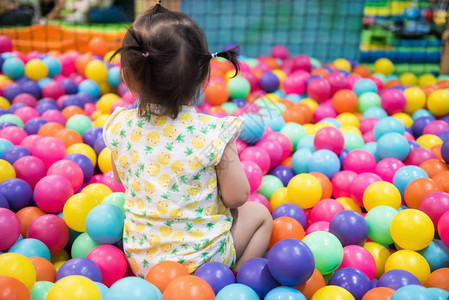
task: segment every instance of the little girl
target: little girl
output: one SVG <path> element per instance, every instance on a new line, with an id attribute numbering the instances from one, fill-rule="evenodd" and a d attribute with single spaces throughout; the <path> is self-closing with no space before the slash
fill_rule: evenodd
<path id="1" fill-rule="evenodd" d="M 135 274 L 144 277 L 153 266 L 162 261 L 168 260 L 182 263 L 192 273 L 203 263 L 214 261 L 221 262 L 237 271 L 244 262 L 255 257 L 263 257 L 267 249 L 272 229 L 272 219 L 267 209 L 258 203 L 246 202 L 249 194 L 249 185 L 237 154 L 235 142 L 243 125 L 240 118 L 233 117 L 219 118 L 197 112 L 189 105 L 196 99 L 210 72 L 210 60 L 214 57 L 227 58 L 238 69 L 237 53 L 234 49 L 213 54 L 209 52 L 205 36 L 201 28 L 185 14 L 167 10 L 158 4 L 137 18 L 124 37 L 122 48 L 116 52 L 121 54 L 121 69 L 124 81 L 130 91 L 139 96 L 136 109 L 117 108 L 104 126 L 104 139 L 112 154 L 113 167 L 116 180 L 126 187 L 126 216 L 123 242 L 125 254 Z"/>

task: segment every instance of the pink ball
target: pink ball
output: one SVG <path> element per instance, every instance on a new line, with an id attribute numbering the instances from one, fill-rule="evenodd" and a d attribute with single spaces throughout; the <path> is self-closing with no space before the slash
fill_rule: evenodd
<path id="1" fill-rule="evenodd" d="M 6 250 L 12 246 L 18 239 L 21 233 L 21 224 L 19 219 L 15 213 L 8 209 L 4 208 L 0 208 L 0 251 Z"/>
<path id="2" fill-rule="evenodd" d="M 26 56 L 26 60 L 27 62 L 33 59 L 36 59 L 42 54 L 38 51 L 33 51 L 29 52 Z"/>
<path id="3" fill-rule="evenodd" d="M 440 218 L 438 224 L 438 232 L 442 241 L 448 246 L 449 246 L 449 211 L 446 211 Z"/>
<path id="4" fill-rule="evenodd" d="M 254 68 L 255 70 L 259 70 L 263 72 L 264 73 L 270 72 L 272 70 L 270 66 L 267 64 L 261 61 L 259 61 L 259 62 Z"/>
<path id="5" fill-rule="evenodd" d="M 11 53 L 18 59 L 22 61 L 24 64 L 26 61 L 25 55 L 22 52 L 18 51 L 12 51 Z"/>
<path id="6" fill-rule="evenodd" d="M 316 123 L 326 118 L 333 118 L 337 117 L 337 113 L 331 104 L 321 104 L 314 110 L 313 114 L 315 123 Z"/>
<path id="7" fill-rule="evenodd" d="M 11 52 L 13 49 L 13 45 L 11 40 L 8 36 L 4 35 L 0 35 L 0 53 Z"/>
<path id="8" fill-rule="evenodd" d="M 352 90 L 353 90 L 354 85 L 360 80 L 362 79 L 362 76 L 361 76 L 357 74 L 351 74 L 346 77 L 347 87 L 345 88 Z"/>
<path id="9" fill-rule="evenodd" d="M 292 71 L 302 70 L 308 72 L 310 72 L 312 68 L 312 65 L 310 57 L 306 55 L 298 55 L 294 57 L 293 58 L 293 69 Z"/>
<path id="10" fill-rule="evenodd" d="M 86 103 L 84 106 L 84 111 L 86 114 L 86 115 L 90 117 L 97 109 L 95 104 L 93 103 Z"/>
<path id="11" fill-rule="evenodd" d="M 47 175 L 60 175 L 68 179 L 71 184 L 73 191 L 77 191 L 82 186 L 84 179 L 83 171 L 80 166 L 76 163 L 72 161 L 68 160 L 61 160 L 52 164 L 48 170 Z"/>
<path id="12" fill-rule="evenodd" d="M 406 131 L 404 133 L 404 137 L 405 137 L 407 141 L 415 141 L 415 139 L 413 135 Z"/>
<path id="13" fill-rule="evenodd" d="M 383 88 L 383 83 L 381 79 L 375 76 L 372 76 L 368 78 L 370 79 L 376 84 L 378 92 L 379 90 L 380 92 Z"/>
<path id="14" fill-rule="evenodd" d="M 368 143 L 372 142 L 376 142 L 376 141 L 373 130 L 371 130 L 364 133 L 362 137 L 365 144 Z"/>
<path id="15" fill-rule="evenodd" d="M 249 147 L 242 151 L 240 158 L 241 161 L 251 161 L 255 163 L 259 166 L 263 173 L 264 174 L 265 174 L 269 171 L 270 167 L 270 158 L 268 154 L 265 150 L 260 147 L 254 146 L 250 147 Z"/>
<path id="16" fill-rule="evenodd" d="M 62 69 L 61 74 L 65 76 L 69 76 L 70 75 L 76 71 L 75 62 L 75 57 L 69 55 L 63 54 L 58 57 L 58 59 L 61 65 Z"/>
<path id="17" fill-rule="evenodd" d="M 56 138 L 52 137 L 43 137 L 36 146 L 35 151 L 33 155 L 39 158 L 43 161 L 47 168 L 51 166 L 55 162 L 60 160 L 64 157 L 66 153 L 66 149 L 62 141 Z"/>
<path id="18" fill-rule="evenodd" d="M 347 268 L 355 268 L 361 271 L 367 275 L 370 280 L 373 280 L 376 272 L 376 264 L 374 259 L 370 252 L 364 248 L 360 246 L 356 245 L 349 245 L 343 248 L 343 260 L 341 264 L 338 269 Z"/>
<path id="19" fill-rule="evenodd" d="M 65 203 L 73 194 L 73 190 L 69 180 L 64 177 L 60 175 L 49 175 L 42 178 L 36 185 L 34 189 L 34 199 L 38 207 L 47 212 L 52 213 L 58 213 L 62 211 Z"/>
<path id="20" fill-rule="evenodd" d="M 361 173 L 356 176 L 352 181 L 349 187 L 350 192 L 351 196 L 350 196 L 358 205 L 363 206 L 363 195 L 367 187 L 371 184 L 375 182 L 382 181 L 381 177 L 373 173 Z"/>
<path id="21" fill-rule="evenodd" d="M 360 123 L 360 124 L 359 128 L 362 134 L 364 134 L 367 132 L 372 131 L 379 120 L 378 118 L 370 117 L 369 118 L 363 119 Z"/>
<path id="22" fill-rule="evenodd" d="M 46 111 L 40 116 L 44 119 L 49 122 L 55 122 L 65 126 L 66 123 L 66 119 L 62 113 L 58 110 L 49 110 L 47 111 Z"/>
<path id="23" fill-rule="evenodd" d="M 393 182 L 393 178 L 396 172 L 401 168 L 405 166 L 405 164 L 401 161 L 395 158 L 385 158 L 378 162 L 375 168 L 375 173 L 381 177 L 383 181 L 387 181 L 387 182 L 391 183 Z"/>
<path id="24" fill-rule="evenodd" d="M 250 188 L 250 192 L 252 193 L 258 190 L 262 182 L 263 176 L 264 175 L 262 170 L 256 163 L 252 161 L 245 160 L 241 162 L 244 171 L 248 180 Z"/>
<path id="25" fill-rule="evenodd" d="M 114 177 L 113 171 L 112 170 L 105 173 L 102 178 L 103 184 L 107 185 L 114 193 L 116 192 L 120 192 L 124 193 L 126 190 L 124 186 L 116 181 Z"/>
<path id="26" fill-rule="evenodd" d="M 284 134 L 280 132 L 273 132 L 269 134 L 263 139 L 270 139 L 274 140 L 279 143 L 282 149 L 282 153 L 281 160 L 285 159 L 291 154 L 293 146 L 291 140 Z"/>
<path id="27" fill-rule="evenodd" d="M 284 91 L 287 94 L 297 94 L 299 95 L 303 93 L 305 89 L 305 85 L 307 80 L 310 75 L 310 74 L 304 71 L 299 70 L 299 71 L 294 72 L 287 75 L 282 84 Z"/>
<path id="28" fill-rule="evenodd" d="M 260 88 L 259 85 L 259 81 L 257 77 L 252 71 L 248 70 L 246 71 L 241 72 L 240 76 L 241 76 L 248 80 L 248 81 L 250 85 L 250 91 L 252 92 L 257 90 Z"/>
<path id="29" fill-rule="evenodd" d="M 47 170 L 44 163 L 39 158 L 32 156 L 26 156 L 18 159 L 13 165 L 16 173 L 16 177 L 25 181 L 30 185 L 30 187 L 34 189 L 35 186 L 39 180 L 46 176 Z"/>
<path id="30" fill-rule="evenodd" d="M 431 150 L 426 148 L 420 147 L 419 147 L 410 151 L 407 157 L 403 162 L 407 165 L 413 165 L 418 166 L 423 162 L 429 159 L 438 159 L 435 153 Z"/>
<path id="31" fill-rule="evenodd" d="M 132 104 L 136 101 L 138 97 L 130 92 L 126 92 L 122 97 L 122 100 L 126 101 L 128 104 Z"/>
<path id="32" fill-rule="evenodd" d="M 322 102 L 326 100 L 330 97 L 331 93 L 331 87 L 329 83 L 326 79 L 318 78 L 317 78 L 310 81 L 307 86 L 307 95 L 311 98 L 319 102 Z"/>
<path id="33" fill-rule="evenodd" d="M 349 152 L 346 156 L 343 162 L 343 167 L 345 170 L 349 170 L 353 171 L 358 174 L 366 172 L 374 172 L 376 165 L 376 161 L 373 155 L 369 152 L 365 150 L 360 149 L 356 149 Z"/>
<path id="34" fill-rule="evenodd" d="M 27 93 L 22 93 L 18 95 L 13 99 L 12 104 L 24 104 L 28 106 L 35 107 L 37 103 L 37 102 L 36 98 L 32 95 Z"/>
<path id="35" fill-rule="evenodd" d="M 38 217 L 29 225 L 26 236 L 28 238 L 32 238 L 37 239 L 43 242 L 49 249 L 51 254 L 57 253 L 62 250 L 66 246 L 69 239 L 69 231 L 68 227 L 62 218 L 56 215 L 51 214 L 47 214 Z"/>
<path id="36" fill-rule="evenodd" d="M 54 77 L 53 78 L 54 81 L 59 82 L 63 81 L 63 80 L 67 79 L 67 76 L 60 74 L 58 75 L 57 75 Z"/>
<path id="37" fill-rule="evenodd" d="M 103 280 L 102 283 L 109 287 L 114 283 L 120 279 L 124 277 L 127 267 L 127 262 L 126 258 L 124 254 L 121 250 L 114 246 L 110 245 L 101 245 L 96 247 L 90 251 L 86 258 L 92 260 L 100 268 L 102 275 Z"/>
<path id="38" fill-rule="evenodd" d="M 449 194 L 444 192 L 433 192 L 424 197 L 421 202 L 419 206 L 419 210 L 420 210 L 429 216 L 433 223 L 436 229 L 441 216 L 449 210 Z"/>
<path id="39" fill-rule="evenodd" d="M 423 134 L 431 134 L 436 135 L 443 131 L 448 131 L 449 129 L 449 124 L 443 121 L 439 120 L 435 120 L 433 121 L 432 121 L 425 126 L 423 130 Z"/>
<path id="40" fill-rule="evenodd" d="M 43 137 L 36 134 L 32 134 L 34 135 L 30 135 L 24 138 L 20 144 L 20 146 L 22 146 L 26 148 L 32 152 L 32 154 L 35 153 L 36 146 Z"/>
<path id="41" fill-rule="evenodd" d="M 266 207 L 271 214 L 271 207 L 269 202 L 263 195 L 256 193 L 251 193 L 249 196 L 248 201 L 252 201 L 260 203 Z"/>
<path id="42" fill-rule="evenodd" d="M 324 231 L 329 232 L 329 222 L 325 221 L 320 221 L 313 223 L 308 227 L 306 231 L 306 235 L 307 235 L 314 232 L 319 231 Z"/>
<path id="43" fill-rule="evenodd" d="M 338 172 L 334 175 L 331 181 L 333 189 L 333 195 L 335 198 L 344 197 L 350 197 L 350 185 L 352 181 L 357 175 L 354 171 L 346 170 Z"/>
<path id="44" fill-rule="evenodd" d="M 56 102 L 60 109 L 62 109 L 63 104 L 66 99 L 68 99 L 69 95 L 63 95 L 59 97 L 56 101 Z"/>
<path id="45" fill-rule="evenodd" d="M 311 217 L 311 221 L 314 223 L 319 221 L 323 221 L 330 222 L 335 215 L 340 212 L 345 210 L 345 209 L 339 202 L 334 199 L 324 199 L 320 201 L 312 208 Z"/>
<path id="46" fill-rule="evenodd" d="M 381 107 L 390 115 L 401 112 L 403 111 L 406 105 L 406 99 L 402 91 L 395 89 L 387 89 L 389 90 L 384 90 L 380 93 L 381 99 Z"/>
<path id="47" fill-rule="evenodd" d="M 326 79 L 329 83 L 331 87 L 331 95 L 335 94 L 338 91 L 342 89 L 345 89 L 347 85 L 347 81 L 345 75 L 338 71 L 334 71 L 334 72 L 329 73 Z"/>
<path id="48" fill-rule="evenodd" d="M 97 174 L 93 176 L 92 176 L 90 180 L 88 181 L 86 185 L 89 185 L 95 183 L 103 183 L 103 174 Z"/>
<path id="49" fill-rule="evenodd" d="M 19 127 L 15 126 L 9 126 L 0 130 L 0 138 L 3 138 L 8 140 L 15 145 L 20 145 L 21 143 L 28 135 L 25 130 Z"/>
<path id="50" fill-rule="evenodd" d="M 289 57 L 290 54 L 289 51 L 287 47 L 283 45 L 275 45 L 271 50 L 271 56 L 274 58 L 281 59 L 283 60 Z"/>
<path id="51" fill-rule="evenodd" d="M 270 139 L 262 139 L 255 145 L 265 150 L 268 154 L 270 158 L 270 169 L 272 169 L 280 164 L 282 155 L 282 148 L 277 141 Z"/>
<path id="52" fill-rule="evenodd" d="M 248 148 L 248 145 L 244 142 L 238 139 L 234 142 L 236 143 L 236 147 L 239 157 L 241 153 L 241 152 L 247 148 Z"/>
<path id="53" fill-rule="evenodd" d="M 129 104 L 128 103 L 121 99 L 117 101 L 112 104 L 110 110 L 110 114 L 112 114 L 117 107 L 125 107 Z"/>
<path id="54" fill-rule="evenodd" d="M 58 82 L 52 81 L 53 82 L 49 82 L 42 90 L 42 94 L 43 98 L 50 98 L 56 100 L 60 97 L 65 94 L 65 91 L 63 86 Z"/>
<path id="55" fill-rule="evenodd" d="M 338 155 L 343 149 L 344 145 L 344 140 L 343 135 L 337 128 L 331 127 L 322 128 L 315 134 L 313 142 L 316 150 L 326 149 L 331 151 Z"/>
<path id="56" fill-rule="evenodd" d="M 32 107 L 26 106 L 28 107 L 22 107 L 18 109 L 14 112 L 14 116 L 15 115 L 18 117 L 25 123 L 30 120 L 30 119 L 35 118 L 40 116 L 39 112 L 38 112 Z"/>

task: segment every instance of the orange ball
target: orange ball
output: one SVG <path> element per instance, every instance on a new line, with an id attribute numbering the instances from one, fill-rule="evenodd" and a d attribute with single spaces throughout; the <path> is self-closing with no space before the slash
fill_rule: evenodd
<path id="1" fill-rule="evenodd" d="M 179 277 L 171 281 L 166 287 L 163 294 L 162 299 L 165 300 L 214 300 L 215 296 L 214 292 L 212 288 L 207 282 L 200 278 L 192 275 L 188 275 Z"/>
<path id="2" fill-rule="evenodd" d="M 61 112 L 66 119 L 67 120 L 71 118 L 73 116 L 78 114 L 85 115 L 85 113 L 83 109 L 78 106 L 72 105 L 73 106 L 69 106 L 63 109 Z"/>
<path id="3" fill-rule="evenodd" d="M 56 134 L 58 132 L 66 128 L 62 125 L 58 123 L 54 122 L 49 122 L 40 127 L 37 134 L 44 137 L 54 137 Z"/>
<path id="4" fill-rule="evenodd" d="M 327 77 L 329 73 L 326 69 L 322 68 L 317 68 L 313 70 L 312 69 L 311 75 L 318 75 L 324 77 L 322 78 L 326 78 Z"/>
<path id="5" fill-rule="evenodd" d="M 264 59 L 264 63 L 268 65 L 272 70 L 277 69 L 281 68 L 280 67 L 280 66 L 275 58 L 274 58 L 269 57 Z"/>
<path id="6" fill-rule="evenodd" d="M 336 92 L 332 98 L 332 104 L 334 108 L 338 114 L 342 113 L 347 112 L 351 113 L 356 111 L 357 109 L 358 104 L 358 100 L 357 96 L 353 91 L 345 89 Z"/>
<path id="7" fill-rule="evenodd" d="M 434 180 L 430 178 L 419 178 L 412 181 L 406 188 L 404 194 L 404 199 L 406 203 L 409 208 L 418 209 L 421 202 L 424 197 L 431 193 L 436 192 L 443 192 L 443 187 L 439 183 Z"/>
<path id="8" fill-rule="evenodd" d="M 311 123 L 314 121 L 313 112 L 311 108 L 310 109 L 307 105 L 300 103 L 295 104 L 295 106 L 297 109 L 301 111 L 304 119 L 304 124 Z"/>
<path id="9" fill-rule="evenodd" d="M 292 157 L 287 157 L 286 159 L 282 160 L 280 164 L 281 166 L 285 166 L 291 169 L 292 169 Z"/>
<path id="10" fill-rule="evenodd" d="M 284 120 L 286 123 L 291 122 L 297 123 L 300 124 L 306 124 L 305 119 L 303 115 L 302 110 L 299 109 L 295 106 L 294 106 L 290 108 L 285 110 L 286 111 L 282 112 L 281 116 Z"/>
<path id="11" fill-rule="evenodd" d="M 439 88 L 440 89 L 448 89 L 449 87 L 449 80 L 445 79 L 446 80 L 442 80 L 436 83 L 436 84 Z"/>
<path id="12" fill-rule="evenodd" d="M 434 288 L 439 288 L 449 292 L 449 268 L 440 268 L 431 273 L 429 277 L 427 279 L 425 283 L 425 287 L 429 288 L 433 287 Z"/>
<path id="13" fill-rule="evenodd" d="M 100 37 L 94 37 L 89 41 L 88 48 L 90 52 L 91 52 L 95 55 L 105 56 L 108 51 L 109 51 L 109 47 L 108 43 L 104 38 Z"/>
<path id="14" fill-rule="evenodd" d="M 30 257 L 29 259 L 33 265 L 36 271 L 36 281 L 44 281 L 55 282 L 56 272 L 56 270 L 53 264 L 49 261 L 48 260 L 41 257 Z"/>
<path id="15" fill-rule="evenodd" d="M 442 171 L 444 171 L 449 170 L 448 166 L 443 162 L 441 160 L 435 159 L 430 159 L 421 163 L 419 167 L 423 169 L 427 174 L 430 178 L 432 178 L 437 174 Z"/>
<path id="16" fill-rule="evenodd" d="M 367 66 L 362 65 L 358 65 L 356 66 L 355 66 L 352 72 L 355 74 L 357 74 L 363 77 L 363 78 L 367 78 L 371 76 L 371 73 Z"/>
<path id="17" fill-rule="evenodd" d="M 384 287 L 379 287 L 372 289 L 365 294 L 362 298 L 362 300 L 389 300 L 395 292 L 395 290 L 390 288 Z"/>
<path id="18" fill-rule="evenodd" d="M 401 81 L 397 79 L 394 79 L 389 81 L 384 85 L 384 89 L 388 89 L 394 86 L 401 86 L 402 84 L 402 82 Z"/>
<path id="19" fill-rule="evenodd" d="M 144 279 L 153 284 L 162 292 L 166 289 L 167 285 L 173 280 L 181 276 L 189 275 L 187 268 L 181 264 L 177 262 L 169 261 L 165 261 L 159 263 L 152 268 L 150 270 Z"/>
<path id="20" fill-rule="evenodd" d="M 436 85 L 427 85 L 429 86 L 425 86 L 421 87 L 421 89 L 425 94 L 427 98 L 430 94 L 439 89 L 440 88 Z"/>
<path id="21" fill-rule="evenodd" d="M 314 293 L 321 288 L 325 286 L 325 282 L 324 278 L 321 274 L 317 269 L 315 269 L 312 275 L 306 282 L 302 284 L 297 286 L 293 286 L 293 289 L 294 288 L 301 292 L 307 299 L 307 300 L 311 300 Z"/>
<path id="22" fill-rule="evenodd" d="M 36 218 L 46 214 L 43 210 L 37 207 L 34 207 L 31 206 L 20 209 L 16 214 L 18 218 L 21 224 L 21 233 L 24 238 L 26 235 L 27 230 L 29 226 Z"/>
<path id="23" fill-rule="evenodd" d="M 67 148 L 74 144 L 79 143 L 83 143 L 83 139 L 79 133 L 71 129 L 64 129 L 56 133 L 54 137 L 58 138 L 60 140 L 64 143 L 65 147 Z"/>
<path id="24" fill-rule="evenodd" d="M 219 81 L 211 81 L 209 83 L 205 89 L 204 93 L 205 97 L 205 101 L 212 105 L 220 105 L 224 103 L 228 100 L 229 96 L 229 92 L 226 83 Z"/>
<path id="25" fill-rule="evenodd" d="M 93 55 L 90 53 L 86 53 L 84 54 L 79 56 L 75 61 L 75 65 L 77 72 L 83 75 L 84 77 L 85 73 L 85 69 L 88 63 L 94 59 Z"/>
<path id="26" fill-rule="evenodd" d="M 223 113 L 227 115 L 228 115 L 226 111 L 222 107 L 217 105 L 218 106 L 213 106 L 207 110 L 207 113 L 212 115 L 218 113 Z"/>
<path id="27" fill-rule="evenodd" d="M 333 190 L 333 187 L 331 182 L 328 177 L 321 173 L 317 172 L 311 172 L 310 174 L 317 178 L 320 183 L 322 187 L 322 194 L 321 199 L 324 199 L 331 198 Z"/>
<path id="28" fill-rule="evenodd" d="M 58 57 L 60 54 L 61 56 L 61 52 L 56 50 L 49 50 L 51 51 L 47 52 L 48 56 Z"/>
<path id="29" fill-rule="evenodd" d="M 294 103 L 287 99 L 280 99 L 278 103 L 282 104 L 288 109 L 293 107 L 294 105 Z"/>
<path id="30" fill-rule="evenodd" d="M 26 300 L 31 299 L 30 293 L 27 287 L 22 282 L 15 278 L 7 276 L 0 276 L 0 300 Z"/>
<path id="31" fill-rule="evenodd" d="M 214 59 L 213 61 L 214 65 L 215 65 L 223 71 L 225 75 L 228 71 L 235 69 L 234 68 L 233 66 L 229 61 L 225 60 L 220 60 Z"/>
<path id="32" fill-rule="evenodd" d="M 442 157 L 441 152 L 442 144 L 438 144 L 433 146 L 430 148 L 431 151 L 435 153 L 438 159 L 443 160 Z"/>
<path id="33" fill-rule="evenodd" d="M 305 232 L 301 224 L 296 220 L 290 217 L 284 217 L 286 216 L 277 218 L 273 221 L 273 227 L 269 244 L 269 249 L 273 247 L 276 243 L 284 239 L 290 238 L 300 240 L 304 239 Z"/>
<path id="34" fill-rule="evenodd" d="M 444 191 L 444 192 L 449 193 L 449 171 L 444 171 L 440 172 L 433 177 L 433 180 L 439 183 L 442 187 Z"/>

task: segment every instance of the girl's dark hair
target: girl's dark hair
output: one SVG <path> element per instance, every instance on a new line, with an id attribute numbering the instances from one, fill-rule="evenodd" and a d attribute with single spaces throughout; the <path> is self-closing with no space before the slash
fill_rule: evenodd
<path id="1" fill-rule="evenodd" d="M 184 13 L 171 11 L 158 4 L 137 18 L 124 36 L 122 47 L 115 52 L 111 59 L 120 52 L 121 56 L 121 68 L 123 78 L 130 91 L 137 94 L 139 98 L 138 107 L 139 116 L 155 112 L 151 104 L 159 104 L 157 113 L 177 117 L 181 106 L 197 99 L 201 91 L 202 86 L 210 75 L 210 61 L 212 56 L 208 48 L 206 37 L 200 26 Z M 216 56 L 224 58 L 230 61 L 236 69 L 235 76 L 239 69 L 236 47 L 229 50 L 217 53 Z"/>

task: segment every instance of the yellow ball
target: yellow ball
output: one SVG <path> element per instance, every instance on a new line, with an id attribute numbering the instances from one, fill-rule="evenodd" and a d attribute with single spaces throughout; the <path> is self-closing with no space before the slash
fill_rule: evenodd
<path id="1" fill-rule="evenodd" d="M 333 285 L 329 285 L 321 288 L 314 293 L 311 299 L 312 300 L 355 300 L 355 299 L 350 292 L 345 289 L 339 286 Z"/>
<path id="2" fill-rule="evenodd" d="M 403 249 L 416 251 L 426 248 L 432 241 L 434 236 L 435 230 L 432 220 L 424 213 L 415 209 L 406 209 L 397 213 L 394 217 L 390 225 L 390 232 L 393 239 L 396 244 Z"/>
<path id="3" fill-rule="evenodd" d="M 387 58 L 381 58 L 377 60 L 376 60 L 374 64 L 374 73 L 380 73 L 386 76 L 387 76 L 393 73 L 394 69 L 394 66 L 392 62 Z"/>
<path id="4" fill-rule="evenodd" d="M 350 210 L 355 211 L 359 213 L 362 213 L 361 208 L 352 198 L 346 197 L 340 197 L 335 199 L 346 209 L 344 210 Z"/>
<path id="5" fill-rule="evenodd" d="M 408 271 L 417 277 L 423 285 L 425 283 L 430 274 L 430 268 L 428 263 L 424 257 L 418 253 L 414 251 L 408 250 L 400 250 L 390 255 L 385 264 L 385 272 L 395 269 L 400 269 Z"/>
<path id="6" fill-rule="evenodd" d="M 30 260 L 24 256 L 20 254 L 14 253 L 5 253 L 0 255 L 0 276 L 9 276 L 17 279 L 20 281 L 31 291 L 36 281 L 36 272 L 34 267 Z"/>
<path id="7" fill-rule="evenodd" d="M 96 117 L 94 123 L 93 121 L 93 126 L 99 127 L 103 127 L 107 120 L 109 119 L 110 115 L 111 114 L 101 114 Z"/>
<path id="8" fill-rule="evenodd" d="M 345 59 L 341 58 L 335 59 L 333 63 L 338 69 L 343 70 L 350 72 L 351 72 L 352 68 L 350 63 Z"/>
<path id="9" fill-rule="evenodd" d="M 372 184 L 367 187 L 363 195 L 363 203 L 366 210 L 369 211 L 373 208 L 379 206 L 383 205 L 392 207 L 397 210 L 400 206 L 402 201 L 400 192 L 394 185 L 388 182 L 382 181 L 372 183 Z"/>
<path id="10" fill-rule="evenodd" d="M 424 134 L 416 139 L 416 141 L 421 147 L 430 149 L 431 148 L 436 145 L 439 145 L 443 143 L 443 141 L 438 136 L 431 134 Z"/>
<path id="11" fill-rule="evenodd" d="M 51 255 L 51 261 L 53 264 L 60 261 L 64 261 L 64 262 L 70 259 L 70 258 L 66 250 L 62 249 L 62 250 L 58 252 Z"/>
<path id="12" fill-rule="evenodd" d="M 8 161 L 0 159 L 0 182 L 2 182 L 8 179 L 14 178 L 16 177 L 16 173 L 14 168 L 13 167 Z"/>
<path id="13" fill-rule="evenodd" d="M 272 71 L 279 79 L 281 85 L 282 84 L 287 75 L 286 74 L 286 73 L 279 69 L 276 69 Z"/>
<path id="14" fill-rule="evenodd" d="M 103 81 L 103 82 L 98 83 L 100 91 L 100 95 L 104 95 L 110 93 L 111 93 L 112 89 L 111 87 L 107 81 Z"/>
<path id="15" fill-rule="evenodd" d="M 94 81 L 98 83 L 106 82 L 107 80 L 107 68 L 102 61 L 98 60 L 92 60 L 86 65 L 85 72 L 86 78 L 87 78 Z"/>
<path id="16" fill-rule="evenodd" d="M 10 102 L 5 98 L 0 96 L 0 108 L 2 108 L 6 110 L 10 107 Z"/>
<path id="17" fill-rule="evenodd" d="M 404 95 L 406 98 L 406 105 L 404 109 L 405 113 L 411 114 L 420 109 L 424 108 L 426 104 L 426 94 L 418 87 L 410 87 L 412 88 L 408 88 L 404 91 Z"/>
<path id="18" fill-rule="evenodd" d="M 5 75 L 0 74 L 0 83 L 5 82 L 10 80 L 9 77 L 8 77 Z"/>
<path id="19" fill-rule="evenodd" d="M 316 177 L 312 175 L 308 174 L 298 174 L 292 178 L 287 185 L 289 202 L 293 203 L 299 206 L 304 209 L 310 208 L 320 201 L 322 193 L 322 188 L 320 183 Z"/>
<path id="20" fill-rule="evenodd" d="M 410 128 L 412 127 L 413 121 L 413 120 L 409 114 L 405 113 L 397 113 L 392 115 L 392 117 L 394 117 L 398 119 L 404 125 Z"/>
<path id="21" fill-rule="evenodd" d="M 108 52 L 107 52 L 105 56 L 104 57 L 104 61 L 109 61 L 112 56 L 115 52 L 115 50 L 113 50 Z M 111 61 L 111 63 L 115 64 L 120 57 L 120 54 L 117 54 Z"/>
<path id="22" fill-rule="evenodd" d="M 343 125 L 342 127 L 341 125 L 340 132 L 343 134 L 347 132 L 353 132 L 359 135 L 360 136 L 362 136 L 362 134 L 358 127 L 351 125 Z"/>
<path id="23" fill-rule="evenodd" d="M 96 162 L 97 158 L 95 151 L 89 145 L 82 143 L 76 143 L 67 148 L 66 153 L 67 155 L 73 153 L 78 153 L 83 154 L 88 157 L 91 161 L 94 167 L 96 166 Z"/>
<path id="24" fill-rule="evenodd" d="M 310 98 L 306 98 L 304 99 L 300 102 L 300 103 L 305 105 L 311 109 L 312 111 L 313 112 L 314 112 L 316 108 L 317 108 L 319 104 L 314 100 Z"/>
<path id="25" fill-rule="evenodd" d="M 316 133 L 315 130 L 315 125 L 311 124 L 306 124 L 302 125 L 307 135 L 314 135 Z"/>
<path id="26" fill-rule="evenodd" d="M 376 271 L 375 278 L 379 279 L 384 273 L 385 271 L 385 264 L 386 262 L 390 256 L 390 252 L 387 248 L 380 244 L 375 242 L 366 242 L 363 246 L 364 248 L 370 252 L 374 259 L 376 264 Z"/>
<path id="27" fill-rule="evenodd" d="M 110 110 L 112 105 L 121 98 L 118 95 L 110 93 L 109 93 L 102 96 L 101 96 L 96 105 L 99 110 L 100 110 L 102 114 L 110 114 Z"/>
<path id="28" fill-rule="evenodd" d="M 436 116 L 443 116 L 449 114 L 449 91 L 442 89 L 432 92 L 429 96 L 427 102 L 427 106 L 430 112 Z"/>
<path id="29" fill-rule="evenodd" d="M 54 263 L 53 264 L 53 265 L 56 271 L 57 272 L 60 268 L 66 261 L 58 261 Z"/>
<path id="30" fill-rule="evenodd" d="M 271 103 L 276 103 L 280 101 L 280 97 L 275 94 L 271 93 L 269 93 L 264 96 L 265 100 L 266 99 Z"/>
<path id="31" fill-rule="evenodd" d="M 37 81 L 46 77 L 47 77 L 48 73 L 48 69 L 47 67 L 41 60 L 37 59 L 33 59 L 29 61 L 28 61 L 25 66 L 25 74 L 28 78 L 32 80 Z"/>
<path id="32" fill-rule="evenodd" d="M 112 193 L 112 190 L 107 186 L 103 184 L 98 183 L 94 183 L 87 186 L 83 189 L 81 193 L 90 195 L 96 198 L 100 204 L 102 202 L 104 198 Z"/>
<path id="33" fill-rule="evenodd" d="M 427 73 L 422 75 L 421 75 L 418 80 L 418 83 L 420 87 L 430 85 L 437 83 L 437 78 L 433 75 L 429 73 Z"/>
<path id="34" fill-rule="evenodd" d="M 235 74 L 235 70 L 230 70 L 227 72 L 226 73 L 224 78 L 226 82 L 227 82 L 233 78 Z"/>
<path id="35" fill-rule="evenodd" d="M 46 300 L 58 300 L 62 299 L 69 300 L 101 300 L 102 298 L 100 291 L 93 281 L 86 277 L 78 275 L 72 275 L 63 278 L 57 281 L 49 290 L 47 295 Z"/>
<path id="36" fill-rule="evenodd" d="M 328 127 L 335 127 L 334 124 L 330 123 L 331 122 L 319 121 L 321 122 L 316 123 L 314 127 L 314 129 L 315 133 L 319 131 L 320 129 Z"/>
<path id="37" fill-rule="evenodd" d="M 418 81 L 416 75 L 410 72 L 406 72 L 402 74 L 401 74 L 399 78 L 399 79 L 403 85 L 416 85 Z"/>
<path id="38" fill-rule="evenodd" d="M 111 150 L 108 148 L 104 148 L 100 153 L 98 157 L 98 164 L 100 169 L 103 174 L 107 172 L 112 170 L 111 154 Z"/>
<path id="39" fill-rule="evenodd" d="M 86 232 L 85 223 L 86 219 L 89 212 L 95 207 L 101 203 L 96 197 L 90 194 L 86 193 L 78 193 L 69 198 L 65 204 L 63 210 L 63 217 L 66 224 L 72 229 L 79 232 Z"/>
<path id="40" fill-rule="evenodd" d="M 342 126 L 347 125 L 349 125 L 354 126 L 358 128 L 360 124 L 360 122 L 359 120 L 354 114 L 345 112 L 347 113 L 343 113 L 339 114 L 336 118 L 338 122 L 339 121 Z"/>
<path id="41" fill-rule="evenodd" d="M 288 192 L 286 186 L 275 191 L 272 195 L 270 199 L 271 212 L 279 206 L 285 203 L 289 203 Z"/>

